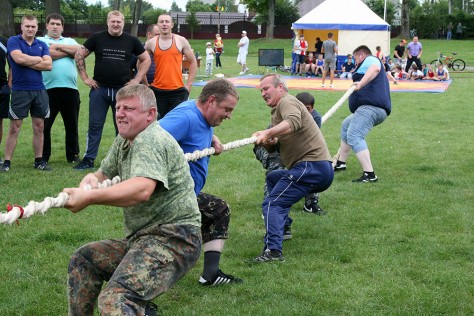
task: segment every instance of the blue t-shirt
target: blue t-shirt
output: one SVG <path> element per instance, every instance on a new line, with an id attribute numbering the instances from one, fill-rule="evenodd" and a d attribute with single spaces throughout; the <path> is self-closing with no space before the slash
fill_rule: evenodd
<path id="1" fill-rule="evenodd" d="M 191 153 L 197 150 L 202 150 L 211 146 L 213 133 L 213 128 L 207 122 L 197 106 L 195 100 L 189 100 L 182 103 L 171 111 L 158 121 L 161 127 L 173 136 L 185 153 Z M 197 196 L 200 193 L 205 184 L 208 171 L 209 155 L 196 161 L 189 161 L 190 172 L 195 184 L 194 189 Z"/>
<path id="2" fill-rule="evenodd" d="M 31 68 L 19 65 L 14 61 L 10 54 L 15 50 L 19 50 L 23 53 L 32 56 L 37 56 L 42 57 L 49 54 L 49 49 L 46 43 L 40 41 L 35 38 L 31 45 L 31 46 L 25 41 L 21 35 L 17 35 L 9 38 L 7 44 L 9 54 L 8 56 L 13 74 L 12 85 L 12 91 L 31 90 L 45 90 L 42 77 L 42 72 Z"/>

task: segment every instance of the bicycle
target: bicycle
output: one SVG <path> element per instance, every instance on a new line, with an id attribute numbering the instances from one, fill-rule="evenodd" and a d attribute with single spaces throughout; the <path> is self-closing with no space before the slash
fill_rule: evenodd
<path id="1" fill-rule="evenodd" d="M 462 71 L 465 69 L 466 65 L 464 60 L 460 59 L 454 59 L 454 56 L 458 54 L 454 52 L 453 51 L 452 56 L 447 56 L 438 51 L 438 58 L 434 60 L 429 63 L 433 66 L 438 67 L 439 63 L 447 66 L 447 68 L 450 68 L 455 71 Z"/>

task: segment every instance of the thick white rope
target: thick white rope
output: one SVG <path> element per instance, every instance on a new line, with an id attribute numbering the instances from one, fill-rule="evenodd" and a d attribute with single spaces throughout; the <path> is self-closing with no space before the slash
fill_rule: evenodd
<path id="1" fill-rule="evenodd" d="M 355 85 L 352 85 L 340 99 L 334 106 L 330 108 L 330 109 L 327 113 L 323 115 L 322 120 L 322 124 L 334 114 L 339 108 L 349 97 L 352 94 L 356 87 Z"/>
<path id="2" fill-rule="evenodd" d="M 202 150 L 201 151 L 197 150 L 192 153 L 187 153 L 186 152 L 185 157 L 187 161 L 194 161 L 203 157 L 211 155 L 215 153 L 215 149 L 213 147 L 209 148 L 206 148 Z M 256 142 L 257 138 L 256 136 L 252 136 L 252 137 L 227 143 L 223 145 L 223 150 L 225 151 L 239 147 L 254 143 Z"/>
<path id="3" fill-rule="evenodd" d="M 30 201 L 25 208 L 14 206 L 8 213 L 0 213 L 0 223 L 5 224 L 11 224 L 15 222 L 20 218 L 27 218 L 37 213 L 43 214 L 51 208 L 59 208 L 64 207 L 69 197 L 68 193 L 62 192 L 55 198 L 47 197 L 41 202 Z M 345 102 L 355 89 L 353 85 L 341 98 L 322 118 L 322 124 L 335 113 L 341 105 Z M 225 151 L 257 142 L 257 136 L 252 136 L 252 137 L 231 142 L 223 145 L 223 151 Z M 185 157 L 187 161 L 193 161 L 215 153 L 215 149 L 212 147 L 201 150 L 197 150 L 192 153 L 186 153 Z M 116 184 L 120 182 L 120 177 L 116 176 L 112 180 L 108 179 L 99 184 L 98 188 L 105 188 Z M 84 190 L 88 190 L 92 189 L 90 185 L 82 187 Z"/>
<path id="4" fill-rule="evenodd" d="M 27 218 L 37 213 L 43 214 L 52 207 L 57 208 L 64 207 L 69 197 L 68 193 L 62 192 L 56 197 L 47 197 L 41 202 L 30 201 L 26 207 L 22 208 L 18 206 L 14 206 L 9 212 L 5 213 L 0 213 L 0 223 L 5 224 L 11 224 L 15 222 L 21 218 Z M 98 188 L 102 188 L 109 187 L 116 184 L 120 182 L 120 177 L 117 176 L 112 179 L 108 179 L 101 183 L 99 183 Z M 84 190 L 88 190 L 92 189 L 89 185 L 83 187 Z"/>

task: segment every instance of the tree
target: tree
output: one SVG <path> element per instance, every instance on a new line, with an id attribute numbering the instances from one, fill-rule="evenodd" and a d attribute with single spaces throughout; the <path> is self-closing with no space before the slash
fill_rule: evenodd
<path id="1" fill-rule="evenodd" d="M 171 6 L 171 11 L 182 12 L 182 11 L 178 6 L 176 2 L 177 1 L 173 1 L 172 5 Z"/>
<path id="2" fill-rule="evenodd" d="M 211 12 L 215 11 L 211 4 L 205 4 L 200 0 L 189 0 L 186 5 L 186 12 L 195 12 L 193 13 L 200 12 Z"/>
<path id="3" fill-rule="evenodd" d="M 7 36 L 11 36 L 15 35 L 15 32 L 13 18 L 13 9 L 12 5 L 11 0 L 2 0 L 4 1 L 0 1 L 0 28 L 2 35 Z"/>
<path id="4" fill-rule="evenodd" d="M 292 23 L 300 18 L 297 7 L 289 1 L 285 0 L 277 0 L 275 10 L 275 21 L 278 21 L 278 25 L 291 25 Z M 262 24 L 267 23 L 268 19 L 268 12 L 266 11 L 265 13 L 257 15 L 254 21 L 258 24 Z"/>
<path id="5" fill-rule="evenodd" d="M 193 34 L 195 30 L 196 30 L 200 23 L 196 16 L 196 13 L 193 11 L 192 10 L 188 16 L 187 16 L 185 20 L 187 25 L 188 25 L 189 29 L 191 32 L 191 39 L 193 39 Z"/>
<path id="6" fill-rule="evenodd" d="M 45 3 L 45 16 L 47 16 L 52 13 L 60 13 L 60 1 L 58 0 L 46 0 Z"/>
<path id="7" fill-rule="evenodd" d="M 392 24 L 395 12 L 395 7 L 394 3 L 390 1 L 380 0 L 370 0 L 366 2 L 367 6 L 373 11 L 380 17 L 383 19 L 384 18 L 385 4 L 386 1 L 386 12 L 385 16 L 386 20 L 385 20 L 388 24 Z"/>
<path id="8" fill-rule="evenodd" d="M 405 38 L 409 38 L 410 36 L 409 30 L 410 30 L 409 16 L 410 14 L 410 0 L 402 0 L 402 4 L 401 21 L 401 36 Z"/>
<path id="9" fill-rule="evenodd" d="M 132 21 L 131 33 L 132 35 L 137 36 L 138 32 L 138 24 L 140 20 L 141 13 L 142 7 L 142 0 L 136 0 L 134 10 L 133 23 Z"/>

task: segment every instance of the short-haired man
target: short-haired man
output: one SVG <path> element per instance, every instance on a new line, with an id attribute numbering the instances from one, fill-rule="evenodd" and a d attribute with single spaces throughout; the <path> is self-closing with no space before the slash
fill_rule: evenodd
<path id="1" fill-rule="evenodd" d="M 50 117 L 45 120 L 44 134 L 43 157 L 44 161 L 48 162 L 51 155 L 51 129 L 59 112 L 63 120 L 65 131 L 65 144 L 66 158 L 69 163 L 75 163 L 79 162 L 79 153 L 78 124 L 80 105 L 80 97 L 77 85 L 77 74 L 74 56 L 80 46 L 74 39 L 61 36 L 64 29 L 64 17 L 56 12 L 46 17 L 46 23 L 47 35 L 37 38 L 48 45 L 53 63 L 53 67 L 52 72 L 43 72 L 43 80 L 49 97 Z"/>
<path id="2" fill-rule="evenodd" d="M 115 119 L 115 95 L 119 89 L 126 85 L 140 83 L 150 65 L 150 58 L 137 38 L 129 34 L 123 32 L 124 24 L 124 16 L 120 11 L 109 11 L 107 18 L 107 30 L 92 34 L 76 52 L 75 59 L 78 71 L 81 78 L 90 89 L 89 98 L 89 123 L 85 154 L 82 160 L 74 169 L 81 170 L 94 168 L 94 162 L 97 157 L 103 129 L 109 107 L 111 107 L 113 116 Z M 94 75 L 92 79 L 87 75 L 85 60 L 93 51 L 95 55 Z M 134 54 L 142 62 L 135 77 L 131 79 L 130 65 Z M 116 134 L 117 129 L 115 124 Z"/>
<path id="3" fill-rule="evenodd" d="M 352 149 L 356 156 L 363 170 L 363 175 L 359 178 L 352 181 L 354 182 L 365 183 L 378 181 L 373 168 L 367 143 L 365 138 L 372 128 L 382 123 L 391 112 L 391 102 L 389 85 L 384 66 L 380 60 L 372 54 L 369 48 L 365 45 L 361 45 L 355 49 L 353 53 L 357 66 L 352 78 L 355 86 L 355 91 L 349 96 L 349 109 L 352 113 L 343 121 L 341 129 L 341 143 L 338 152 L 338 158 L 334 166 L 334 171 L 339 171 L 346 170 L 346 165 L 347 159 Z"/>
<path id="4" fill-rule="evenodd" d="M 249 71 L 249 69 L 247 66 L 247 60 L 246 62 L 249 46 L 249 38 L 247 37 L 247 33 L 244 29 L 241 34 L 241 38 L 237 46 L 239 49 L 239 51 L 237 59 L 237 63 L 241 66 L 242 70 L 239 74 L 239 75 L 243 75 Z"/>
<path id="5" fill-rule="evenodd" d="M 201 247 L 201 216 L 199 212 L 187 161 L 175 140 L 156 123 L 157 111 L 155 95 L 148 87 L 140 84 L 126 86 L 117 92 L 116 117 L 119 133 L 98 171 L 85 175 L 78 188 L 63 189 L 69 196 L 66 208 L 76 213 L 91 205 L 106 205 L 123 207 L 126 237 L 121 239 L 113 239 L 90 243 L 79 248 L 71 257 L 68 272 L 69 315 L 93 315 L 97 300 L 101 315 L 153 315 L 150 301 L 168 290 L 193 267 L 199 258 Z M 97 184 L 119 175 L 122 182 L 107 188 L 97 189 Z M 85 185 L 91 185 L 93 190 L 82 190 Z"/>
<path id="6" fill-rule="evenodd" d="M 393 57 L 396 65 L 402 65 L 403 60 L 405 57 L 405 49 L 406 40 L 404 39 L 402 39 L 399 44 L 396 45 L 394 49 Z"/>
<path id="7" fill-rule="evenodd" d="M 145 77 L 142 79 L 142 83 L 146 85 L 150 85 L 153 81 L 156 68 L 155 62 L 153 58 L 153 55 L 150 55 L 150 62 L 151 60 L 150 66 L 147 72 Z M 150 24 L 147 28 L 146 35 L 146 39 L 147 41 L 159 35 L 159 29 L 157 25 L 158 24 Z M 139 65 L 137 65 L 137 59 L 135 55 L 132 60 L 132 65 L 131 65 L 133 73 L 135 74 L 137 73 L 137 69 Z M 142 44 L 145 46 L 145 43 Z"/>
<path id="8" fill-rule="evenodd" d="M 197 62 L 195 56 L 187 39 L 182 36 L 172 33 L 174 22 L 172 18 L 169 14 L 161 14 L 158 18 L 157 23 L 159 30 L 159 35 L 149 40 L 145 43 L 145 48 L 152 57 L 156 64 L 156 68 L 153 81 L 150 87 L 154 92 L 157 100 L 159 114 L 158 118 L 164 117 L 167 113 L 179 104 L 188 99 L 197 70 Z M 183 55 L 190 64 L 187 83 L 184 84 L 182 73 L 182 67 Z"/>
<path id="9" fill-rule="evenodd" d="M 289 169 L 272 171 L 266 176 L 266 180 L 269 194 L 262 203 L 262 210 L 266 231 L 263 251 L 260 256 L 247 260 L 252 263 L 283 261 L 282 246 L 285 225 L 292 205 L 308 194 L 322 192 L 330 187 L 334 175 L 329 152 L 324 137 L 304 105 L 294 97 L 288 94 L 288 88 L 283 78 L 277 74 L 269 74 L 262 77 L 260 81 L 260 87 L 262 98 L 271 109 L 272 119 L 272 128 L 254 133 L 257 138 L 256 145 L 261 144 L 273 151 L 279 143 L 282 162 Z"/>
<path id="10" fill-rule="evenodd" d="M 11 78 L 11 71 L 9 63 L 7 57 L 7 40 L 4 36 L 0 36 L 0 144 L 1 144 L 3 133 L 3 119 L 8 118 L 8 113 L 10 101 L 10 90 L 9 81 Z M 9 71 L 8 76 L 5 70 L 8 62 Z M 2 167 L 3 161 L 0 157 L 0 167 Z"/>
<path id="11" fill-rule="evenodd" d="M 28 117 L 28 112 L 30 112 L 32 117 L 33 137 L 33 146 L 35 158 L 34 164 L 34 168 L 41 171 L 49 171 L 51 169 L 43 159 L 43 139 L 44 119 L 49 116 L 48 96 L 42 80 L 42 71 L 50 71 L 52 68 L 52 60 L 49 54 L 48 46 L 43 42 L 36 39 L 35 36 L 38 30 L 38 22 L 36 17 L 31 15 L 24 15 L 21 21 L 21 34 L 9 38 L 7 46 L 12 73 L 12 91 L 10 108 L 9 112 L 10 124 L 8 134 L 5 145 L 5 160 L 0 172 L 10 171 L 11 161 L 17 142 L 18 136 L 22 126 L 23 120 Z"/>
<path id="12" fill-rule="evenodd" d="M 337 60 L 338 47 L 336 42 L 333 39 L 333 33 L 329 32 L 328 35 L 328 39 L 323 42 L 322 51 L 324 54 L 324 64 L 322 76 L 322 87 L 325 87 L 325 82 L 327 71 L 330 70 L 330 87 L 333 87 L 333 83 L 335 72 Z"/>
<path id="13" fill-rule="evenodd" d="M 233 84 L 225 79 L 215 79 L 205 85 L 197 100 L 191 100 L 184 102 L 172 110 L 163 118 L 159 120 L 159 124 L 175 138 L 185 153 L 191 153 L 211 147 L 215 149 L 216 156 L 222 152 L 223 146 L 218 138 L 214 133 L 214 127 L 218 126 L 226 119 L 230 119 L 239 97 Z M 208 172 L 209 155 L 198 160 L 189 162 L 191 174 L 195 184 L 194 188 L 197 198 L 199 209 L 201 213 L 202 223 L 201 230 L 203 239 L 204 257 L 204 263 L 203 272 L 200 278 L 199 283 L 205 286 L 210 286 L 231 283 L 239 283 L 243 281 L 231 275 L 226 274 L 220 270 L 219 265 L 221 255 L 225 241 L 228 237 L 228 230 L 230 219 L 230 209 L 227 203 L 221 198 L 202 192 Z"/>
<path id="14" fill-rule="evenodd" d="M 421 71 L 422 67 L 421 57 L 422 53 L 422 44 L 418 41 L 418 36 L 414 36 L 413 41 L 408 44 L 407 47 L 407 63 L 405 69 L 406 72 L 408 72 L 412 64 L 414 62 Z"/>

